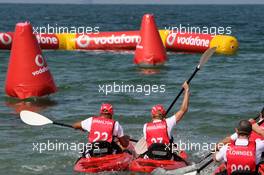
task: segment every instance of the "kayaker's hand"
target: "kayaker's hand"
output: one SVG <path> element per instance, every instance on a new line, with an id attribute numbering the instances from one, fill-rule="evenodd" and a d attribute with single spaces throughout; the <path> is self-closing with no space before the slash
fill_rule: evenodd
<path id="1" fill-rule="evenodd" d="M 183 87 L 185 92 L 189 92 L 189 86 L 187 82 L 185 81 L 183 85 L 181 86 Z"/>
<path id="2" fill-rule="evenodd" d="M 76 131 L 77 129 L 80 130 L 84 131 L 81 125 L 81 122 L 77 122 L 72 125 L 72 126 Z"/>
<path id="3" fill-rule="evenodd" d="M 128 141 L 130 140 L 130 136 L 126 135 L 124 135 L 123 138 Z"/>
<path id="4" fill-rule="evenodd" d="M 129 144 L 129 142 L 130 136 L 126 135 L 122 136 L 124 137 L 119 138 L 119 141 L 122 146 L 126 148 Z"/>
<path id="5" fill-rule="evenodd" d="M 253 119 L 249 119 L 249 121 L 252 125 L 256 123 L 257 122 Z"/>

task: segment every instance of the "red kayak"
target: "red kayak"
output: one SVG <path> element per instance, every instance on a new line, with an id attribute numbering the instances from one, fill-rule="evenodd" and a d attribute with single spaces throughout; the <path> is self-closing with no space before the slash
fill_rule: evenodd
<path id="1" fill-rule="evenodd" d="M 159 167 L 160 167 L 166 170 L 172 170 L 184 167 L 188 165 L 184 160 L 186 160 L 188 156 L 187 156 L 186 152 L 182 151 L 178 156 L 183 159 L 182 161 L 166 160 L 155 160 L 151 159 L 137 158 L 136 160 L 132 161 L 129 167 L 130 172 L 131 171 L 138 172 L 150 173 L 155 169 Z"/>
<path id="2" fill-rule="evenodd" d="M 97 172 L 108 171 L 120 171 L 127 170 L 131 161 L 132 161 L 133 157 L 131 154 L 127 153 L 122 153 L 120 154 L 107 155 L 102 157 L 101 157 L 81 158 L 77 161 L 74 167 L 74 170 L 78 172 L 97 173 Z"/>

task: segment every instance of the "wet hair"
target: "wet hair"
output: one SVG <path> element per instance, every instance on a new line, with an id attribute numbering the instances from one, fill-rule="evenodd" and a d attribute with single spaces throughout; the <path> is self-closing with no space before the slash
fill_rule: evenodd
<path id="1" fill-rule="evenodd" d="M 241 120 L 239 123 L 238 128 L 237 126 L 238 132 L 238 134 L 241 135 L 250 135 L 252 131 L 252 127 L 251 123 L 247 120 Z"/>
<path id="2" fill-rule="evenodd" d="M 261 113 L 263 117 L 264 115 L 264 107 L 263 106 Z"/>

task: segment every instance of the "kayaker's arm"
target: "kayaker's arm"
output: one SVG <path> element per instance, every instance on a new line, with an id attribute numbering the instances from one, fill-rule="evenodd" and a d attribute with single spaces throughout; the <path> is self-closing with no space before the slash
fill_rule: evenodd
<path id="1" fill-rule="evenodd" d="M 175 115 L 177 124 L 183 117 L 184 115 L 188 110 L 189 102 L 190 91 L 189 93 L 189 86 L 186 81 L 183 85 L 184 91 L 184 98 L 180 109 Z"/>
<path id="2" fill-rule="evenodd" d="M 255 119 L 250 119 L 249 121 L 251 122 L 252 126 L 252 130 L 255 131 L 255 132 L 263 137 L 264 137 L 264 132 L 263 128 L 262 128 L 256 123 Z M 258 119 L 259 117 L 259 122 L 262 120 L 264 120 L 263 118 L 264 116 L 264 107 L 261 112 L 259 114 Z"/>
<path id="3" fill-rule="evenodd" d="M 220 150 L 223 146 L 231 142 L 232 138 L 231 140 L 231 136 L 227 136 L 227 137 L 223 139 L 223 140 L 218 143 L 217 142 L 216 151 Z"/>
<path id="4" fill-rule="evenodd" d="M 252 124 L 252 130 L 255 131 L 255 132 L 263 137 L 264 137 L 264 131 L 257 123 L 253 123 L 255 124 Z"/>
<path id="5" fill-rule="evenodd" d="M 81 120 L 80 122 L 77 122 L 72 125 L 72 126 L 74 129 L 78 129 L 84 131 L 81 124 Z"/>
<path id="6" fill-rule="evenodd" d="M 224 146 L 217 152 L 213 155 L 213 157 L 214 161 L 219 162 L 224 162 L 225 160 L 226 154 L 228 147 L 226 144 L 225 146 Z"/>

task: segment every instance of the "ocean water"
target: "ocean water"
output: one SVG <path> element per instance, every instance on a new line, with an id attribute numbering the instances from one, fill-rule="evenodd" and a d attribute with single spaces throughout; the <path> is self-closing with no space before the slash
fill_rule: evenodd
<path id="1" fill-rule="evenodd" d="M 19 118 L 18 110 L 25 107 L 36 110 L 40 113 L 55 120 L 70 124 L 96 114 L 97 116 L 101 102 L 111 102 L 115 109 L 115 118 L 123 125 L 125 132 L 133 138 L 138 139 L 142 136 L 142 128 L 144 123 L 150 120 L 150 110 L 153 105 L 160 103 L 168 107 L 180 89 L 182 84 L 191 74 L 198 62 L 201 54 L 172 53 L 168 52 L 169 61 L 162 67 L 151 69 L 143 69 L 133 64 L 133 52 L 44 51 L 49 66 L 59 90 L 56 94 L 52 94 L 47 98 L 36 100 L 19 101 L 6 96 L 4 90 L 7 67 L 10 52 L 0 50 L 0 174 L 73 174 L 73 164 L 79 156 L 78 151 L 45 151 L 41 153 L 33 149 L 33 143 L 62 142 L 71 143 L 86 142 L 86 133 L 51 125 L 36 127 L 25 125 Z M 175 140 L 187 143 L 215 143 L 234 131 L 234 128 L 240 119 L 254 118 L 264 105 L 264 57 L 263 24 L 264 6 L 260 5 L 234 5 L 226 6 L 200 5 L 196 6 L 188 5 L 153 6 L 145 5 L 140 6 L 98 5 L 43 5 L 0 4 L 0 31 L 13 31 L 16 23 L 22 21 L 29 21 L 35 26 L 55 25 L 72 26 L 99 26 L 101 31 L 135 30 L 140 28 L 142 14 L 153 13 L 159 28 L 182 25 L 199 26 L 230 26 L 232 30 L 232 35 L 236 36 L 240 44 L 237 54 L 231 56 L 215 55 L 196 76 L 190 85 L 191 93 L 189 111 L 174 131 Z M 110 84 L 114 82 L 121 84 L 158 85 L 165 85 L 165 92 L 146 95 L 142 93 L 111 93 L 107 95 L 99 91 L 99 85 Z M 208 152 L 201 150 L 188 150 L 191 163 L 198 161 Z M 171 114 L 179 109 L 181 101 L 180 99 L 173 108 Z"/>

